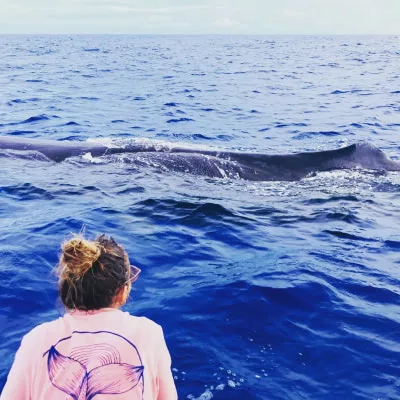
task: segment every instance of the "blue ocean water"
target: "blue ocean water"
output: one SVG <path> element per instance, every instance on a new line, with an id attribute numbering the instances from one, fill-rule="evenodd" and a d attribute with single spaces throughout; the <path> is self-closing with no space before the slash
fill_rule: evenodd
<path id="1" fill-rule="evenodd" d="M 28 152 L 4 151 L 0 154 L 2 169 L 0 181 L 0 390 L 23 335 L 37 324 L 56 318 L 63 311 L 56 300 L 56 280 L 51 271 L 57 261 L 60 242 L 71 232 L 78 232 L 84 224 L 89 236 L 106 231 L 120 241 L 143 272 L 125 309 L 136 315 L 146 315 L 162 325 L 169 345 L 180 399 L 394 399 L 400 397 L 400 196 L 400 174 L 366 171 L 340 171 L 320 173 L 297 182 L 247 182 L 243 180 L 215 179 L 172 171 L 155 163 L 131 164 L 124 157 L 109 159 L 77 157 L 56 164 Z M 400 161 L 399 129 L 400 123 L 399 36 L 326 37 L 210 36 L 41 36 L 0 36 L 0 135 L 71 140 L 113 141 L 147 139 L 196 146 L 265 153 L 287 153 L 335 148 L 362 140 L 381 148 L 391 157 Z"/>

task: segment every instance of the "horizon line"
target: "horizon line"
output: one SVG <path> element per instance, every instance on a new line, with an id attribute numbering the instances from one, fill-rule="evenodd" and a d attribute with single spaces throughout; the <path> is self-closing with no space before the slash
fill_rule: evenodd
<path id="1" fill-rule="evenodd" d="M 0 32 L 0 35 L 64 35 L 62 36 L 71 35 L 126 35 L 149 36 L 400 36 L 400 33 L 142 33 L 112 33 L 108 32 L 100 33 L 67 32 L 62 33 L 46 32 Z"/>

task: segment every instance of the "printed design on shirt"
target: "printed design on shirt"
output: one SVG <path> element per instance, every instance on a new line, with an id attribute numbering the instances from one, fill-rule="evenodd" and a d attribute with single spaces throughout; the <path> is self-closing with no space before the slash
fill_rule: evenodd
<path id="1" fill-rule="evenodd" d="M 71 336 L 61 339 L 42 355 L 47 357 L 47 366 L 49 378 L 54 387 L 70 396 L 74 400 L 91 400 L 97 395 L 117 395 L 132 391 L 132 395 L 136 393 L 135 399 L 143 399 L 144 393 L 144 367 L 139 353 L 135 345 L 123 336 L 108 331 L 86 332 L 74 331 Z"/>

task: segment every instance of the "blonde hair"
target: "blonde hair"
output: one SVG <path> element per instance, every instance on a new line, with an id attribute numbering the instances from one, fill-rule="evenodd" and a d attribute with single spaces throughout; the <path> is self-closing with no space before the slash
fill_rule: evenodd
<path id="1" fill-rule="evenodd" d="M 104 248 L 96 241 L 92 241 L 86 240 L 80 233 L 67 241 L 64 241 L 61 246 L 62 252 L 59 263 L 59 269 L 60 279 L 65 279 L 75 281 L 81 278 L 92 268 L 94 263 L 98 260 Z"/>
<path id="2" fill-rule="evenodd" d="M 59 278 L 59 295 L 65 306 L 69 309 L 92 310 L 111 306 L 114 298 L 119 289 L 125 285 L 130 273 L 130 266 L 128 257 L 123 247 L 116 243 L 112 237 L 107 238 L 105 235 L 100 235 L 94 240 L 86 240 L 82 234 L 74 236 L 70 239 L 63 242 L 61 246 L 61 253 L 58 266 L 56 271 Z"/>

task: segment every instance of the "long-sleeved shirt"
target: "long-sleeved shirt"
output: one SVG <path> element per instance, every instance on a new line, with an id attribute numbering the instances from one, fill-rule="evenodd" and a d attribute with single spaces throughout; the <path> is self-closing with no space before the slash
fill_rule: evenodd
<path id="1" fill-rule="evenodd" d="M 25 335 L 17 352 L 0 400 L 89 400 L 95 397 L 95 400 L 177 400 L 177 394 L 171 371 L 171 358 L 164 339 L 162 328 L 152 321 L 144 317 L 135 317 L 126 312 L 111 308 L 87 312 L 81 311 L 73 311 L 53 321 L 39 325 Z"/>

